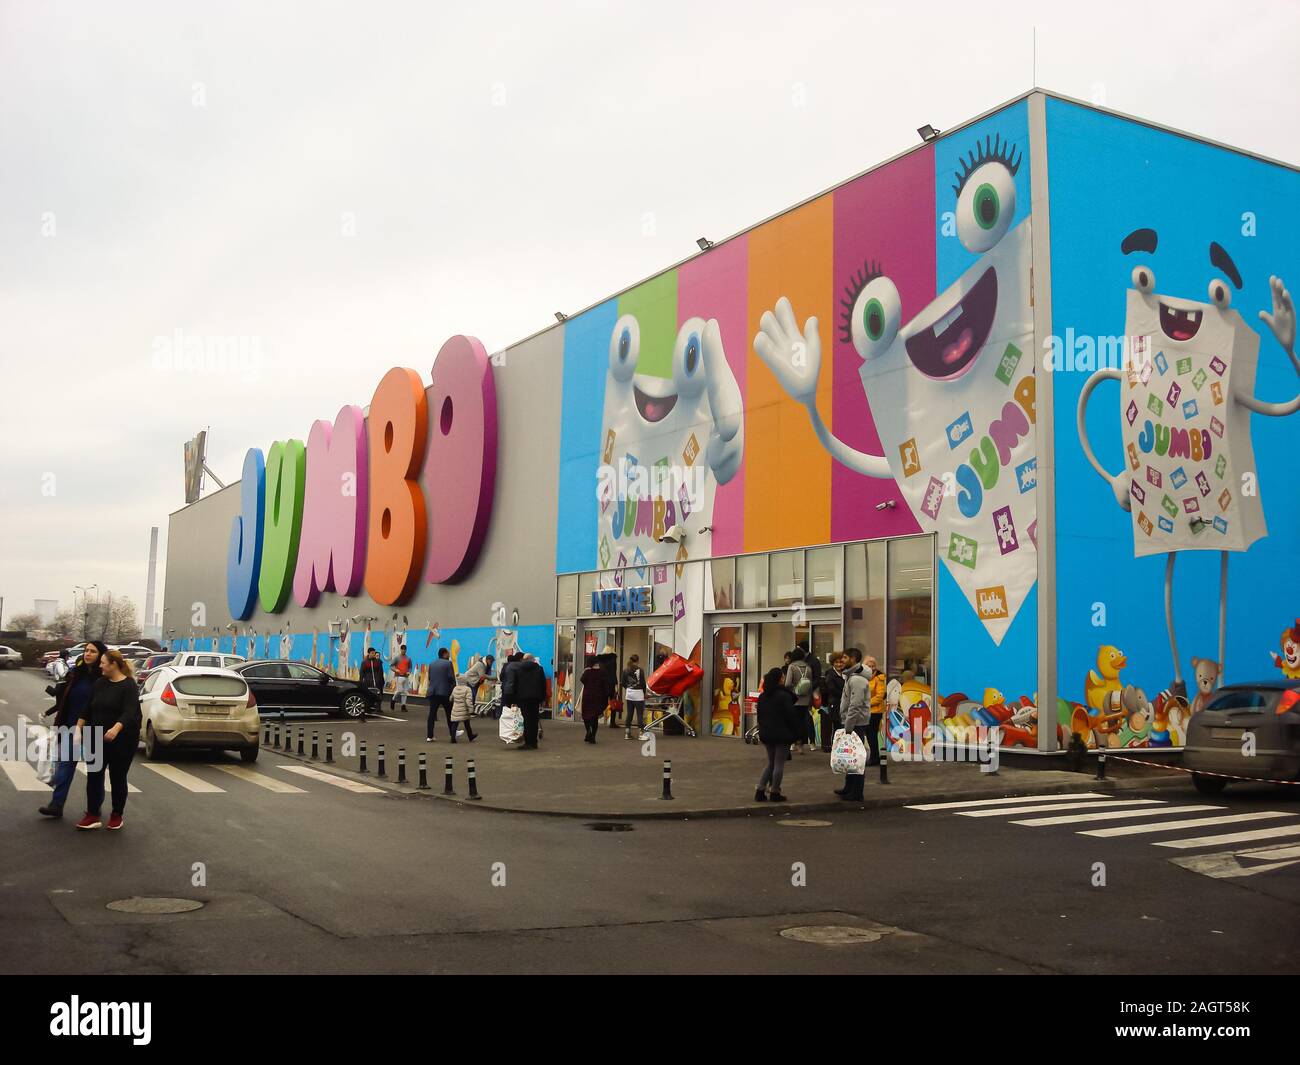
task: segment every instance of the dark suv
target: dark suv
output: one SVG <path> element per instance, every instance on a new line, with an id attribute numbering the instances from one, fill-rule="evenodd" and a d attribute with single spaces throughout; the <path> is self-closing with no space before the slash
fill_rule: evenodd
<path id="1" fill-rule="evenodd" d="M 338 678 L 304 662 L 277 660 L 252 660 L 233 667 L 246 680 L 256 699 L 260 713 L 273 716 L 282 713 L 317 713 L 358 718 L 363 715 L 368 695 L 358 682 Z"/>
<path id="2" fill-rule="evenodd" d="M 1245 780 L 1255 779 L 1300 780 L 1300 680 L 1281 679 L 1253 684 L 1231 684 L 1216 691 L 1206 708 L 1190 717 L 1182 765 L 1193 771 L 1193 783 L 1202 794 L 1217 795 L 1232 779 Z"/>

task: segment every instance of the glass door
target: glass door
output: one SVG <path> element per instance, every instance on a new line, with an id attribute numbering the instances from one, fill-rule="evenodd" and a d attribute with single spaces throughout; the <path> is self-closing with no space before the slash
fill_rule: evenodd
<path id="1" fill-rule="evenodd" d="M 713 690 L 710 702 L 710 718 L 709 731 L 715 735 L 735 736 L 740 734 L 744 693 L 744 632 L 746 625 L 721 625 L 713 627 Z"/>

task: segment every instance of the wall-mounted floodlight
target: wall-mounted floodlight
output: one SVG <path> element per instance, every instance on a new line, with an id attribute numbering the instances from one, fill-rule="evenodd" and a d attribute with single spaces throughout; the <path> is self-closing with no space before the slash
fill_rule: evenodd
<path id="1" fill-rule="evenodd" d="M 937 138 L 941 132 L 930 124 L 926 124 L 916 130 L 923 142 L 928 142 Z"/>
<path id="2" fill-rule="evenodd" d="M 701 237 L 696 240 L 697 245 L 702 252 L 708 250 L 714 246 L 713 242 L 709 239 L 705 237 Z"/>
<path id="3" fill-rule="evenodd" d="M 556 311 L 554 314 L 557 321 L 558 322 L 562 323 L 566 321 L 568 316 L 564 312 L 560 311 Z"/>

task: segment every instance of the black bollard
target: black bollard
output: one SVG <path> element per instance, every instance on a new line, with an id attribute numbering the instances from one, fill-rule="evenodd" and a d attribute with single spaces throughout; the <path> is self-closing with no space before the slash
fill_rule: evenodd
<path id="1" fill-rule="evenodd" d="M 332 732 L 327 732 L 325 738 L 325 759 L 326 763 L 334 763 L 333 752 L 333 736 Z"/>
<path id="2" fill-rule="evenodd" d="M 284 738 L 284 751 L 289 752 L 289 735 L 285 715 L 285 713 L 282 709 L 279 713 L 279 726 Z"/>
<path id="3" fill-rule="evenodd" d="M 359 772 L 364 773 L 368 772 L 367 763 L 367 744 L 365 739 L 361 739 L 359 749 Z"/>
<path id="4" fill-rule="evenodd" d="M 281 750 L 281 730 L 278 723 L 273 726 L 273 746 L 275 750 Z"/>
<path id="5" fill-rule="evenodd" d="M 672 775 L 671 764 L 671 760 L 665 759 L 663 765 L 663 781 L 661 799 L 666 800 L 672 800 L 673 796 L 671 790 Z"/>
<path id="6" fill-rule="evenodd" d="M 397 783 L 402 784 L 407 783 L 406 770 L 406 753 L 404 747 L 399 747 L 398 754 L 398 772 Z"/>
<path id="7" fill-rule="evenodd" d="M 312 760 L 318 760 L 319 756 L 319 738 L 318 730 L 312 730 L 311 735 L 311 754 L 310 756 Z"/>
<path id="8" fill-rule="evenodd" d="M 270 746 L 271 740 L 271 725 L 269 721 L 263 723 L 264 732 L 263 733 L 263 746 Z"/>
<path id="9" fill-rule="evenodd" d="M 886 750 L 881 752 L 879 764 L 879 778 L 881 784 L 888 784 L 888 760 L 889 756 Z"/>
<path id="10" fill-rule="evenodd" d="M 1102 750 L 1098 756 L 1098 760 L 1096 780 L 1101 781 L 1106 781 L 1106 754 Z"/>
<path id="11" fill-rule="evenodd" d="M 453 776 L 454 762 L 452 756 L 448 755 L 445 759 L 444 780 L 443 795 L 455 795 Z"/>
<path id="12" fill-rule="evenodd" d="M 468 798 L 471 800 L 480 800 L 481 797 L 477 790 L 475 761 L 472 758 L 468 760 L 468 781 L 469 791 Z"/>
<path id="13" fill-rule="evenodd" d="M 424 752 L 420 752 L 418 759 L 418 788 L 422 790 L 429 790 L 427 771 L 427 756 Z"/>
<path id="14" fill-rule="evenodd" d="M 300 756 L 304 755 L 304 728 L 300 726 L 297 732 L 297 754 Z"/>
<path id="15" fill-rule="evenodd" d="M 386 778 L 385 759 L 385 745 L 381 743 L 377 748 L 377 769 L 376 776 L 382 778 Z"/>

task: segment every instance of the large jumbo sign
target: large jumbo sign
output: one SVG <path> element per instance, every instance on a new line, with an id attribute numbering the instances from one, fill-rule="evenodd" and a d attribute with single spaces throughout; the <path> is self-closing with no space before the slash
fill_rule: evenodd
<path id="1" fill-rule="evenodd" d="M 333 422 L 315 421 L 305 447 L 299 439 L 274 443 L 265 457 L 260 449 L 249 449 L 244 462 L 240 513 L 232 523 L 227 560 L 227 599 L 232 617 L 247 620 L 258 602 L 266 613 L 283 611 L 291 594 L 300 607 L 313 607 L 324 590 L 354 596 L 363 588 L 376 603 L 388 605 L 407 601 L 422 578 L 432 584 L 458 581 L 472 569 L 486 536 L 494 497 L 498 434 L 496 392 L 490 359 L 478 339 L 455 335 L 442 346 L 433 365 L 429 393 L 414 369 L 391 368 L 377 385 L 367 417 L 358 406 L 343 406 Z M 436 492 L 420 482 L 422 471 L 436 478 Z"/>

